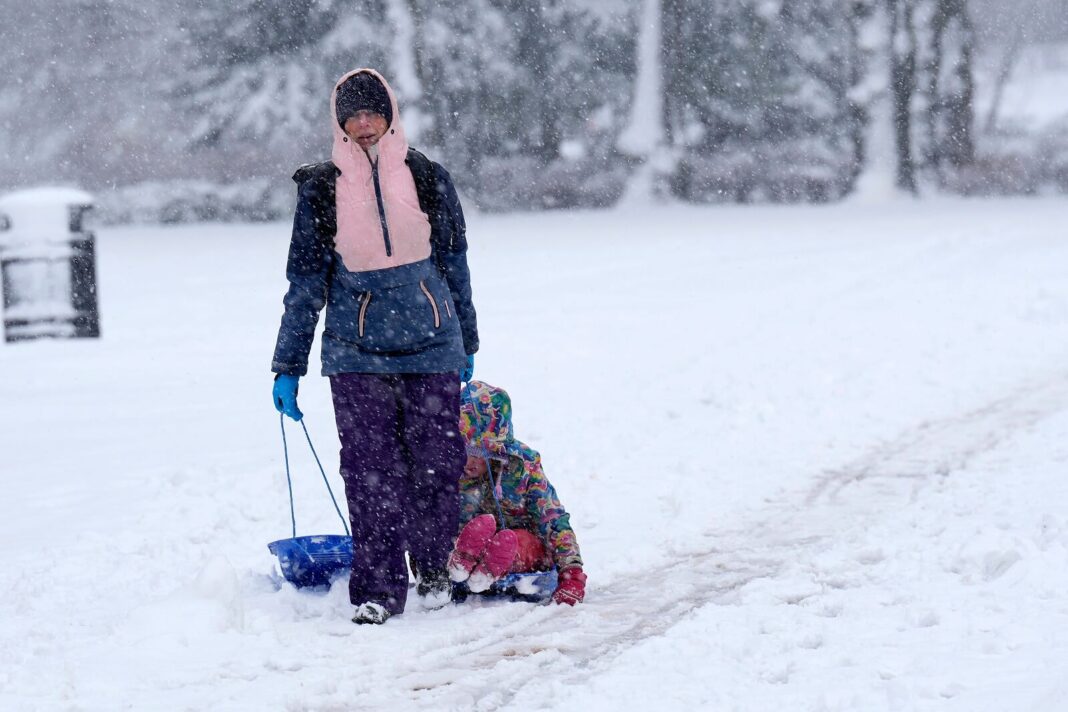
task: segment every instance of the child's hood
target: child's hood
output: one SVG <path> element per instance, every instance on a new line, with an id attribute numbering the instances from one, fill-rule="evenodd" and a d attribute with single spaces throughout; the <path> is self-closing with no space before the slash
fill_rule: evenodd
<path id="1" fill-rule="evenodd" d="M 460 428 L 469 449 L 483 452 L 500 457 L 512 456 L 528 460 L 540 460 L 540 456 L 525 444 L 515 439 L 513 431 L 511 399 L 505 390 L 480 381 L 475 380 L 470 382 L 461 395 Z"/>

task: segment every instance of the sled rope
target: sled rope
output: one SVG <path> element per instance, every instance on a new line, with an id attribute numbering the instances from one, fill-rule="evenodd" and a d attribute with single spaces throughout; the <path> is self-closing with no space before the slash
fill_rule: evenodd
<path id="1" fill-rule="evenodd" d="M 318 466 L 336 512 L 341 520 L 346 536 L 351 536 L 350 530 L 333 493 L 324 469 L 312 443 L 308 430 L 302 418 L 300 422 L 314 458 Z M 280 413 L 280 424 L 282 436 L 287 481 L 290 503 L 293 538 L 296 538 L 296 530 L 294 502 L 288 453 L 288 449 L 284 423 L 284 415 Z"/>
<path id="2" fill-rule="evenodd" d="M 498 477 L 496 482 L 494 482 L 491 463 L 487 450 L 480 446 L 480 450 L 487 469 L 487 476 L 497 512 L 497 526 L 499 530 L 504 528 L 504 522 L 503 511 L 500 503 L 500 499 L 503 494 L 501 487 L 501 481 L 503 477 L 503 470 Z M 482 421 L 472 395 L 470 385 L 470 381 L 466 381 L 464 386 L 467 396 L 468 401 L 472 404 L 472 410 L 474 413 L 478 429 L 480 441 L 483 430 Z"/>
<path id="3" fill-rule="evenodd" d="M 292 538 L 296 539 L 296 529 L 294 503 L 288 454 L 288 450 L 284 424 L 284 414 L 280 414 L 280 422 L 282 437 L 287 480 L 287 484 L 289 495 L 291 513 L 292 533 Z"/>

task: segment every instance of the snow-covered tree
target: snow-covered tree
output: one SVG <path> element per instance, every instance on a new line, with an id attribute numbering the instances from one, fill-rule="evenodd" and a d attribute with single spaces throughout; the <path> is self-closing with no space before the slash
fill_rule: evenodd
<path id="1" fill-rule="evenodd" d="M 151 13 L 133 0 L 43 0 L 34 3 L 8 2 L 0 6 L 0 20 L 4 27 L 4 38 L 0 45 L 0 66 L 5 67 L 0 85 L 0 156 L 5 157 L 1 180 L 9 184 L 65 176 L 69 179 L 102 181 L 118 173 L 144 175 L 152 168 L 138 159 L 154 142 L 150 126 L 156 125 L 158 109 L 144 92 L 156 65 L 151 56 L 153 29 Z"/>
<path id="2" fill-rule="evenodd" d="M 606 197 L 583 193 L 599 182 L 587 166 L 585 185 L 575 182 L 580 171 L 569 171 L 561 164 L 595 155 L 604 159 L 618 129 L 611 118 L 622 112 L 629 86 L 631 29 L 625 2 L 613 0 L 594 10 L 591 5 L 553 0 L 537 3 L 518 0 L 411 0 L 416 27 L 416 52 L 423 92 L 422 106 L 430 121 L 424 135 L 429 145 L 443 154 L 461 186 L 473 192 L 485 208 L 605 203 Z M 604 163 L 591 169 L 595 173 L 605 169 Z"/>
<path id="3" fill-rule="evenodd" d="M 856 4 L 845 0 L 726 0 L 712 4 L 693 0 L 664 0 L 665 88 L 666 121 L 672 144 L 687 147 L 674 187 L 681 196 L 695 200 L 724 199 L 746 200 L 761 197 L 784 200 L 825 200 L 845 194 L 857 172 L 857 147 L 862 115 L 851 99 L 851 90 L 860 81 L 862 65 L 855 22 Z"/>
<path id="4" fill-rule="evenodd" d="M 328 124 L 330 90 L 338 76 L 355 66 L 377 66 L 388 72 L 386 45 L 390 35 L 384 4 L 371 2 L 334 2 L 330 0 L 297 0 L 281 3 L 264 0 L 241 0 L 211 5 L 189 0 L 182 38 L 174 50 L 185 60 L 183 70 L 167 87 L 190 124 L 186 139 L 200 152 L 214 152 L 225 145 L 228 163 L 213 170 L 238 175 L 247 171 L 260 172 L 268 164 L 283 170 L 301 160 L 321 157 Z"/>
<path id="5" fill-rule="evenodd" d="M 290 196 L 293 166 L 328 157 L 329 91 L 338 76 L 356 66 L 375 66 L 388 75 L 399 97 L 412 143 L 448 165 L 465 193 L 486 209 L 609 205 L 626 195 L 660 198 L 667 192 L 690 201 L 826 200 L 847 194 L 860 181 L 867 194 L 936 185 L 961 190 L 959 175 L 977 171 L 973 63 L 995 20 L 1011 16 L 996 0 L 389 0 L 237 0 L 215 4 L 197 0 L 0 0 L 5 37 L 0 44 L 0 188 L 45 179 L 79 182 L 92 189 L 158 180 L 210 180 L 184 193 L 209 195 L 249 182 Z M 1056 18 L 1065 18 L 1063 2 L 1028 0 L 1019 10 L 1027 21 L 992 81 L 1005 85 L 1025 34 L 1057 39 Z M 991 134 L 1002 98 L 996 88 L 985 118 Z M 869 190 L 874 170 L 884 177 L 878 189 Z"/>

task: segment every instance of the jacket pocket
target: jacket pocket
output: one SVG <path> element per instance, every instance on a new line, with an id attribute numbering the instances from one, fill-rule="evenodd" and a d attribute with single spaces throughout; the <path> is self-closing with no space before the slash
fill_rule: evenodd
<path id="1" fill-rule="evenodd" d="M 440 314 L 437 303 L 433 295 L 427 287 L 424 281 L 420 279 L 419 284 L 420 288 L 430 304 L 432 310 L 434 327 L 435 329 L 440 328 L 441 322 Z"/>
<path id="2" fill-rule="evenodd" d="M 423 280 L 421 286 L 429 301 L 437 308 L 436 325 L 447 327 L 446 322 L 453 319 L 455 310 L 452 301 L 452 295 L 444 278 L 438 275 L 434 275 Z"/>
<path id="3" fill-rule="evenodd" d="M 360 307 L 358 317 L 358 337 L 362 339 L 365 331 L 366 315 L 367 309 L 370 303 L 372 293 L 370 291 L 365 292 L 360 302 Z"/>
<path id="4" fill-rule="evenodd" d="M 354 305 L 347 319 L 341 316 L 334 323 L 339 334 L 349 333 L 348 339 L 355 342 L 362 350 L 372 353 L 387 354 L 408 354 L 420 352 L 440 341 L 444 336 L 441 326 L 440 297 L 435 295 L 430 286 L 417 281 L 412 283 L 362 292 L 358 306 Z"/>

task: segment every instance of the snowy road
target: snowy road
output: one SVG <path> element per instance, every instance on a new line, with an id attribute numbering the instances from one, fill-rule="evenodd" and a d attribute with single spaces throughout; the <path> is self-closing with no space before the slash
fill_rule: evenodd
<path id="1" fill-rule="evenodd" d="M 279 587 L 265 543 L 288 532 L 288 505 L 267 367 L 281 304 L 285 225 L 105 230 L 99 245 L 103 336 L 99 343 L 0 346 L 4 499 L 0 504 L 0 532 L 6 566 L 0 578 L 0 709 L 188 709 L 309 710 L 396 709 L 1055 710 L 1062 699 L 1068 632 L 1068 302 L 1068 200 L 1038 200 L 824 207 L 718 208 L 472 218 L 472 263 L 483 342 L 476 373 L 513 393 L 517 435 L 539 450 L 576 526 L 591 576 L 588 602 L 575 610 L 491 601 L 407 614 L 371 631 L 351 625 L 344 585 L 316 595 Z M 311 460 L 297 458 L 298 521 L 310 533 L 337 529 Z M 301 404 L 328 470 L 337 466 L 326 382 L 311 377 L 301 384 Z"/>

